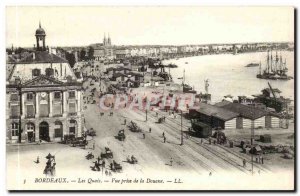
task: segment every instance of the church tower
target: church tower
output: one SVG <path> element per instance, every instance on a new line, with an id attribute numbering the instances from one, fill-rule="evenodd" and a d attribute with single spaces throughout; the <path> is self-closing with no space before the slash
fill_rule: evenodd
<path id="1" fill-rule="evenodd" d="M 103 45 L 106 46 L 107 44 L 107 42 L 105 33 L 104 32 Z"/>
<path id="2" fill-rule="evenodd" d="M 41 27 L 41 23 L 39 21 L 39 27 L 36 31 L 35 35 L 36 39 L 36 44 L 38 52 L 39 51 L 44 51 L 46 50 L 45 43 L 45 36 L 46 38 L 45 30 Z"/>
<path id="3" fill-rule="evenodd" d="M 108 36 L 108 40 L 107 41 L 109 46 L 111 46 L 111 39 L 109 33 Z"/>

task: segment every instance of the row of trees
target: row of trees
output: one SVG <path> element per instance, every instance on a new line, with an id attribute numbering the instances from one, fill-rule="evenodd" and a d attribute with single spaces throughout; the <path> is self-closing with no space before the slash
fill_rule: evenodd
<path id="1" fill-rule="evenodd" d="M 93 47 L 89 47 L 87 53 L 85 49 L 81 49 L 79 52 L 78 59 L 79 61 L 86 60 L 84 61 L 89 60 L 93 60 L 94 58 L 94 49 Z M 75 56 L 73 52 L 65 52 L 65 56 L 69 63 L 72 68 L 73 68 L 76 62 L 76 60 Z"/>

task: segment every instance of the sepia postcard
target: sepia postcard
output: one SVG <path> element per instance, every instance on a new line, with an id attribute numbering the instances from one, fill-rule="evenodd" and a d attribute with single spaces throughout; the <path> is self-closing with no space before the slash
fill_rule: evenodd
<path id="1" fill-rule="evenodd" d="M 139 6 L 6 6 L 6 112 L 6 189 L 12 191 L 62 190 L 117 191 L 124 190 L 139 191 L 143 190 L 158 191 L 264 191 L 294 191 L 296 179 L 295 170 L 295 76 L 294 29 L 295 11 L 294 7 L 259 7 Z"/>

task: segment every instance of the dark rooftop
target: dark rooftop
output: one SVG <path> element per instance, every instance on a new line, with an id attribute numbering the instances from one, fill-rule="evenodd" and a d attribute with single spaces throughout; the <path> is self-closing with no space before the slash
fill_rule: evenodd
<path id="1" fill-rule="evenodd" d="M 262 117 L 268 114 L 268 112 L 264 110 L 251 106 L 244 105 L 239 103 L 228 103 L 223 105 L 220 103 L 216 104 L 216 106 L 217 106 L 224 109 L 240 114 L 240 116 L 241 116 L 248 119 L 257 119 Z"/>
<path id="2" fill-rule="evenodd" d="M 202 103 L 200 103 L 200 108 L 197 110 L 196 111 L 204 114 L 208 116 L 212 116 L 223 120 L 227 121 L 239 116 L 239 114 L 235 112 L 230 111 L 213 105 Z"/>
<path id="3" fill-rule="evenodd" d="M 37 52 L 29 53 L 28 55 L 16 62 L 14 63 L 65 63 L 69 62 L 67 60 L 60 57 L 54 54 L 51 54 L 46 51 L 35 51 Z"/>

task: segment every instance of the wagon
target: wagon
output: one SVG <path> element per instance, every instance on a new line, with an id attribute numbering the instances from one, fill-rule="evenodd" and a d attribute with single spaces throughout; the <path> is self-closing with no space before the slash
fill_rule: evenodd
<path id="1" fill-rule="evenodd" d="M 71 143 L 73 147 L 82 146 L 86 146 L 88 144 L 87 139 L 86 141 L 84 137 L 77 137 L 79 138 L 75 138 Z"/>
<path id="2" fill-rule="evenodd" d="M 124 133 L 124 130 L 120 130 L 118 133 L 119 134 L 115 137 L 119 140 L 122 141 L 124 141 L 126 137 Z"/>
<path id="3" fill-rule="evenodd" d="M 133 156 L 130 157 L 132 158 L 127 157 L 127 162 L 131 164 L 136 164 L 138 162 L 136 158 Z"/>
<path id="4" fill-rule="evenodd" d="M 105 147 L 105 153 L 100 152 L 102 153 L 100 154 L 101 158 L 108 158 L 106 159 L 111 158 L 113 158 L 113 154 L 109 148 Z"/>
<path id="5" fill-rule="evenodd" d="M 113 160 L 113 163 L 110 164 L 110 169 L 115 172 L 120 172 L 122 170 L 122 166 L 121 165 L 117 163 Z"/>

